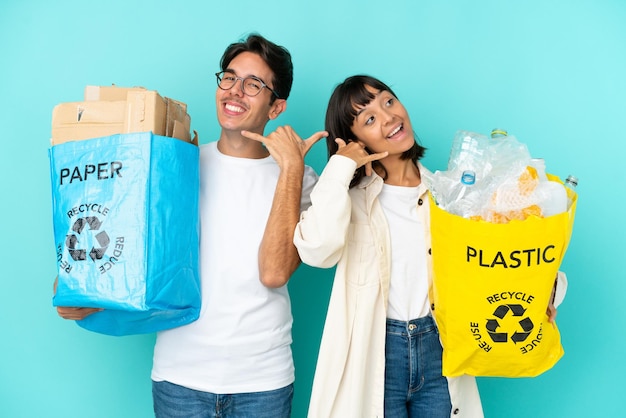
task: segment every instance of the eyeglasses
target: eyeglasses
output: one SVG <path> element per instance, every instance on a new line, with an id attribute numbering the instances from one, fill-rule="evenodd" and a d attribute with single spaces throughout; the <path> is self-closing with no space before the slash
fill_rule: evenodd
<path id="1" fill-rule="evenodd" d="M 271 92 L 278 98 L 280 98 L 278 94 L 259 78 L 254 76 L 248 76 L 244 78 L 238 76 L 231 71 L 222 71 L 215 74 L 216 75 L 218 87 L 223 90 L 228 90 L 234 87 L 237 81 L 241 79 L 243 93 L 252 97 L 257 95 L 261 92 L 263 88 L 267 88 Z"/>

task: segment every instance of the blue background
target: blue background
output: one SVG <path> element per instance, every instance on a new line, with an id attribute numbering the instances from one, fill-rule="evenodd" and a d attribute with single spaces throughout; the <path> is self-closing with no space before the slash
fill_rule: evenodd
<path id="1" fill-rule="evenodd" d="M 452 138 L 459 128 L 488 134 L 493 127 L 503 127 L 527 144 L 534 157 L 544 157 L 549 171 L 562 177 L 572 173 L 580 177 L 578 209 L 573 237 L 561 269 L 568 273 L 570 288 L 557 318 L 566 354 L 554 368 L 534 379 L 480 378 L 479 384 L 487 417 L 599 417 L 623 415 L 624 334 L 626 276 L 623 264 L 625 225 L 622 215 L 625 101 L 626 93 L 626 2 L 619 0 L 479 0 L 313 1 L 240 1 L 223 8 L 219 2 L 110 0 L 106 2 L 7 0 L 0 7 L 0 117 L 1 137 L 0 158 L 0 290 L 3 297 L 0 306 L 0 417 L 151 417 L 150 373 L 154 335 L 111 337 L 89 332 L 58 317 L 51 304 L 52 284 L 56 269 L 52 229 L 48 158 L 51 112 L 56 103 L 81 100 L 85 85 L 143 86 L 187 103 L 194 128 L 204 143 L 218 139 L 214 100 L 215 78 L 219 59 L 226 45 L 255 30 L 291 50 L 295 66 L 295 80 L 287 111 L 276 123 L 293 125 L 304 138 L 323 127 L 325 107 L 333 87 L 349 74 L 366 73 L 379 77 L 392 86 L 409 111 L 416 132 L 429 150 L 423 162 L 432 170 L 445 168 Z M 333 273 L 302 266 L 290 283 L 295 321 L 293 346 L 297 369 L 294 417 L 304 417 Z M 319 173 L 325 164 L 325 146 L 319 143 L 306 159 Z"/>

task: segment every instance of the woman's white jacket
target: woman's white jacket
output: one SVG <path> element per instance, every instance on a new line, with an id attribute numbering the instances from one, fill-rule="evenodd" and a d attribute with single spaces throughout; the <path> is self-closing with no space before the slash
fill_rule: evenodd
<path id="1" fill-rule="evenodd" d="M 363 179 L 358 186 L 348 189 L 356 167 L 355 161 L 335 154 L 329 161 L 311 195 L 312 206 L 302 214 L 294 235 L 294 242 L 304 263 L 321 268 L 337 266 L 317 363 L 308 414 L 309 418 L 382 418 L 384 414 L 385 340 L 387 307 L 390 276 L 390 240 L 387 222 L 377 197 L 383 187 L 383 180 L 376 174 Z M 480 418 L 483 414 L 475 378 L 471 376 L 447 378 L 452 404 L 451 417 Z M 418 210 L 425 218 L 429 216 L 427 197 L 425 193 L 420 200 L 426 210 Z M 430 232 L 427 232 L 426 242 L 430 242 Z"/>

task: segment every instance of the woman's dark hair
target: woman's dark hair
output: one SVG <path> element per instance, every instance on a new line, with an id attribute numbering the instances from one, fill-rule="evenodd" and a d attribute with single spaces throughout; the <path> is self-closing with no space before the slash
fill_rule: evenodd
<path id="1" fill-rule="evenodd" d="M 271 86 L 281 99 L 287 99 L 290 93 L 293 81 L 293 66 L 290 53 L 287 49 L 270 41 L 258 34 L 250 34 L 248 38 L 239 42 L 233 43 L 227 47 L 220 61 L 220 66 L 222 71 L 226 70 L 233 59 L 238 55 L 244 52 L 249 52 L 257 54 L 262 58 L 273 72 L 273 80 L 263 80 L 271 85 Z M 277 98 L 272 94 L 270 104 Z"/>
<path id="2" fill-rule="evenodd" d="M 355 75 L 346 79 L 336 87 L 331 96 L 327 109 L 325 120 L 325 129 L 328 133 L 327 141 L 328 159 L 337 152 L 338 146 L 335 142 L 335 138 L 341 138 L 347 143 L 358 140 L 351 128 L 359 108 L 370 103 L 376 96 L 365 88 L 368 86 L 378 91 L 389 91 L 396 99 L 397 97 L 391 88 L 381 81 L 373 77 L 365 75 Z M 401 155 L 401 159 L 411 159 L 416 165 L 418 160 L 424 156 L 426 149 L 416 142 L 412 147 Z M 357 185 L 365 175 L 365 167 L 363 166 L 357 169 L 349 187 Z M 380 161 L 372 161 L 372 168 L 384 173 L 383 178 L 386 178 L 386 171 Z M 366 148 L 369 153 L 373 152 Z"/>

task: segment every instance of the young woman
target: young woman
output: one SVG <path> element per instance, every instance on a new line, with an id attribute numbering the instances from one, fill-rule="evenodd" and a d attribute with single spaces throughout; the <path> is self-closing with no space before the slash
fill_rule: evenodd
<path id="1" fill-rule="evenodd" d="M 408 113 L 395 94 L 386 84 L 374 78 L 360 75 L 348 78 L 336 88 L 331 97 L 326 114 L 326 126 L 329 161 L 311 195 L 312 206 L 302 214 L 294 235 L 294 242 L 303 261 L 310 265 L 324 268 L 337 267 L 316 369 L 309 410 L 309 418 L 427 417 L 432 418 L 456 417 L 477 418 L 484 416 L 474 377 L 466 375 L 452 378 L 442 376 L 442 349 L 437 328 L 432 316 L 431 293 L 429 210 L 426 185 L 421 180 L 426 170 L 419 162 L 426 149 L 416 142 Z M 559 273 L 553 296 L 556 305 L 563 299 L 567 284 L 565 274 Z M 547 312 L 552 322 L 557 314 L 551 302 Z"/>
<path id="2" fill-rule="evenodd" d="M 418 162 L 426 149 L 417 143 L 407 111 L 390 88 L 379 80 L 368 76 L 354 76 L 347 79 L 334 90 L 328 106 L 326 120 L 329 161 L 311 195 L 312 205 L 302 216 L 295 233 L 294 241 L 303 261 L 309 265 L 326 268 L 337 265 L 335 277 L 315 375 L 308 417 L 384 417 L 482 417 L 483 413 L 475 379 L 470 376 L 447 378 L 441 374 L 442 349 L 430 309 L 429 293 L 432 283 L 429 271 L 430 245 L 427 187 L 421 180 L 425 168 Z"/>

